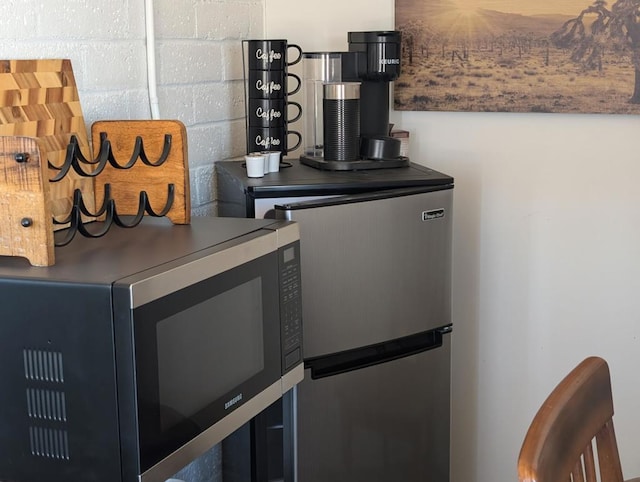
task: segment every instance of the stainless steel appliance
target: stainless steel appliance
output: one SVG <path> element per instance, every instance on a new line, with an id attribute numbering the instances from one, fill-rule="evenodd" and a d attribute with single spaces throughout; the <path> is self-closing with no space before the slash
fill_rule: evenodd
<path id="1" fill-rule="evenodd" d="M 228 161 L 216 163 L 219 192 L 219 211 L 222 216 L 281 217 L 297 221 L 302 239 L 304 345 L 306 377 L 296 388 L 297 424 L 297 479 L 301 482 L 339 481 L 360 482 L 449 482 L 449 472 L 451 287 L 451 256 L 453 179 L 448 175 L 414 164 L 404 168 L 347 172 L 318 170 L 291 160 L 291 167 L 259 180 L 248 179 L 240 162 Z"/>
<path id="2" fill-rule="evenodd" d="M 134 230 L 113 229 L 100 239 L 79 238 L 56 252 L 56 265 L 46 268 L 33 268 L 22 258 L 0 258 L 0 472 L 0 480 L 27 482 L 48 480 L 70 482 L 163 481 L 276 401 L 302 379 L 299 232 L 296 223 L 242 219 L 194 218 L 190 225 L 176 226 L 164 219 L 146 219 Z"/>

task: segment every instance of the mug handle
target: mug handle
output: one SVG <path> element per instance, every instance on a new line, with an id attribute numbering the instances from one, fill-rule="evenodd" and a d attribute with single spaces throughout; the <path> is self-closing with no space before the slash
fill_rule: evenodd
<path id="1" fill-rule="evenodd" d="M 292 91 L 291 92 L 287 92 L 286 95 L 292 95 L 296 93 L 300 90 L 301 86 L 301 81 L 300 77 L 295 74 L 289 73 L 287 73 L 286 76 L 288 77 L 292 77 L 296 79 L 298 83 L 297 87 Z"/>
<path id="2" fill-rule="evenodd" d="M 287 66 L 291 66 L 296 64 L 301 61 L 303 54 L 301 47 L 295 44 L 288 44 L 287 49 L 289 48 L 293 48 L 297 50 L 298 52 L 298 56 L 296 60 L 289 62 L 287 62 Z"/>
<path id="3" fill-rule="evenodd" d="M 300 133 L 296 131 L 291 130 L 286 132 L 288 138 L 289 133 L 290 134 L 297 136 L 298 140 L 295 146 L 291 147 L 288 146 L 288 140 L 287 143 L 287 152 L 292 151 L 296 149 L 300 146 L 302 139 L 302 137 Z"/>
<path id="4" fill-rule="evenodd" d="M 300 104 L 296 102 L 290 101 L 288 102 L 287 103 L 287 110 L 289 106 L 289 105 L 293 105 L 297 107 L 299 110 L 297 115 L 296 117 L 292 119 L 288 119 L 288 111 L 287 114 L 287 123 L 291 123 L 296 121 L 299 120 L 302 114 L 302 108 Z"/>

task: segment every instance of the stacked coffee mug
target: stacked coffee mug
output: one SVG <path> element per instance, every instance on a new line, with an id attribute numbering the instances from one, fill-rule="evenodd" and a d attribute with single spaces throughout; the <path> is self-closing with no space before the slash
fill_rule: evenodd
<path id="1" fill-rule="evenodd" d="M 289 129 L 289 124 L 301 118 L 302 109 L 301 104 L 288 100 L 288 96 L 297 93 L 301 86 L 301 79 L 296 75 L 288 72 L 288 67 L 299 62 L 302 57 L 302 49 L 294 44 L 288 44 L 287 40 L 267 40 L 243 40 L 243 57 L 244 61 L 247 144 L 247 154 L 265 153 L 278 152 L 283 156 L 289 151 L 296 149 L 301 144 L 301 133 Z M 287 60 L 289 50 L 296 50 L 298 54 L 294 60 Z M 289 143 L 290 138 L 297 138 L 294 144 Z M 267 167 L 267 172 L 274 172 L 272 167 Z"/>

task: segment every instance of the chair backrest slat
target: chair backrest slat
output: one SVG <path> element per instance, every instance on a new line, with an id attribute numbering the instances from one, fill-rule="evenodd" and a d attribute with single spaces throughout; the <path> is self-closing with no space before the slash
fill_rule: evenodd
<path id="1" fill-rule="evenodd" d="M 596 471 L 595 458 L 594 459 L 593 447 L 592 443 L 589 443 L 586 448 L 583 457 L 585 469 L 586 481 L 589 482 L 598 482 Z"/>
<path id="2" fill-rule="evenodd" d="M 573 482 L 585 482 L 583 474 L 583 469 L 582 460 L 578 459 L 571 473 L 571 478 Z"/>

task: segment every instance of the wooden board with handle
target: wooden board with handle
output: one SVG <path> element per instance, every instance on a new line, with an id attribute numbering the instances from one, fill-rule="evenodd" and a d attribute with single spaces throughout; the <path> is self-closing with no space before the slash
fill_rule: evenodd
<path id="1" fill-rule="evenodd" d="M 49 266 L 55 264 L 54 251 L 54 236 L 48 180 L 47 175 L 48 169 L 43 163 L 39 144 L 36 138 L 13 136 L 0 136 L 0 175 L 4 181 L 0 194 L 0 255 L 22 257 L 27 258 L 33 266 Z"/>

